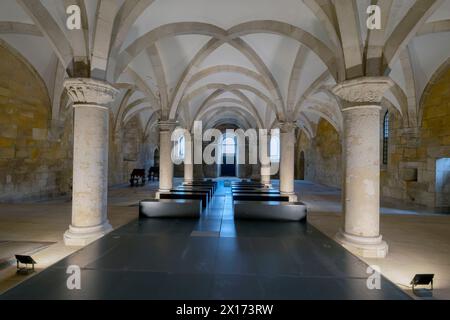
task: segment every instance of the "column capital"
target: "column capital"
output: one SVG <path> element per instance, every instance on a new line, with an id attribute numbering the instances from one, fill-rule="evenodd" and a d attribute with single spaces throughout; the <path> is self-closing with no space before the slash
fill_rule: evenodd
<path id="1" fill-rule="evenodd" d="M 177 127 L 178 123 L 177 121 L 171 120 L 160 120 L 158 123 L 158 125 L 160 129 L 160 131 L 171 131 L 175 129 Z"/>
<path id="2" fill-rule="evenodd" d="M 271 133 L 270 129 L 262 129 L 258 130 L 258 133 L 259 137 L 265 137 L 263 136 L 270 137 Z"/>
<path id="3" fill-rule="evenodd" d="M 344 108 L 357 106 L 360 107 L 366 105 L 379 105 L 384 95 L 394 84 L 392 80 L 388 77 L 364 77 L 346 81 L 345 81 L 336 85 L 332 90 L 333 93 L 342 100 L 345 104 Z"/>
<path id="4" fill-rule="evenodd" d="M 297 127 L 296 122 L 288 121 L 284 122 L 280 122 L 279 124 L 280 132 L 283 133 L 290 133 Z"/>
<path id="5" fill-rule="evenodd" d="M 97 105 L 106 107 L 107 104 L 114 100 L 115 96 L 120 92 L 107 82 L 93 79 L 89 78 L 70 78 L 65 80 L 64 85 L 70 97 L 75 105 Z"/>

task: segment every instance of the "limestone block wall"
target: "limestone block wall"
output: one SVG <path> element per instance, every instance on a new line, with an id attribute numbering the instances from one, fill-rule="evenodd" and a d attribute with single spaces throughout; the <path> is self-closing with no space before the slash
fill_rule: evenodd
<path id="1" fill-rule="evenodd" d="M 109 159 L 109 185 L 115 185 L 129 182 L 131 172 L 135 169 L 145 169 L 148 173 L 148 169 L 153 165 L 153 145 L 151 141 L 142 141 L 142 129 L 138 118 L 136 117 L 127 122 L 127 124 L 114 137 L 111 133 Z"/>
<path id="2" fill-rule="evenodd" d="M 70 196 L 72 191 L 73 151 L 73 109 L 70 107 L 61 109 L 59 119 L 52 120 L 51 107 L 48 91 L 43 81 L 38 74 L 26 60 L 12 49 L 0 43 L 0 202 L 16 202 L 28 200 L 38 200 L 67 195 Z M 149 169 L 153 162 L 153 154 L 158 137 L 153 131 L 146 141 L 142 141 L 142 130 L 140 122 L 136 118 L 129 121 L 125 127 L 117 134 L 110 130 L 109 159 L 109 184 L 113 185 L 128 182 L 131 171 L 135 168 L 142 168 Z M 110 113 L 111 129 L 114 116 Z"/>
<path id="3" fill-rule="evenodd" d="M 51 105 L 47 90 L 44 83 L 37 73 L 22 57 L 11 50 L 0 45 L 0 188 L 0 202 L 11 202 L 26 199 L 37 199 L 67 194 L 71 192 L 72 138 L 72 126 L 71 111 L 67 110 L 68 115 L 65 120 L 51 122 Z"/>
<path id="4" fill-rule="evenodd" d="M 450 179 L 447 173 L 450 169 L 446 159 L 450 158 L 450 67 L 430 84 L 421 105 L 422 120 L 417 127 L 408 127 L 397 113 L 391 116 L 391 132 L 389 142 L 389 160 L 387 170 L 382 179 L 382 196 L 403 200 L 407 203 L 413 203 L 435 208 L 439 211 L 450 213 Z"/>
<path id="5" fill-rule="evenodd" d="M 328 121 L 321 119 L 318 124 L 316 136 L 310 141 L 302 132 L 297 142 L 296 161 L 296 179 L 299 179 L 303 176 L 300 171 L 302 166 L 300 156 L 301 152 L 304 151 L 304 179 L 326 185 L 340 188 L 342 179 L 342 148 L 340 136 L 334 127 Z"/>

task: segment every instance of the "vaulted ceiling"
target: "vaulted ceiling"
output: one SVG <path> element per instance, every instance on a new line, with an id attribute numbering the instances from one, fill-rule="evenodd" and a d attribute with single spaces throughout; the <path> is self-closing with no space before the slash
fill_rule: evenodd
<path id="1" fill-rule="evenodd" d="M 339 105 L 329 90 L 336 82 L 362 76 L 389 75 L 396 84 L 385 96 L 385 106 L 398 110 L 412 126 L 420 121 L 420 101 L 429 80 L 450 58 L 450 0 L 213 0 L 1 0 L 0 5 L 0 39 L 27 59 L 44 81 L 52 101 L 53 118 L 58 119 L 60 115 L 64 78 L 77 75 L 77 64 L 87 65 L 92 77 L 107 80 L 122 90 L 113 107 L 116 130 L 133 117 L 139 117 L 144 130 L 149 130 L 158 119 L 171 118 L 188 128 L 198 118 L 210 125 L 218 124 L 220 119 L 229 119 L 243 127 L 271 127 L 279 121 L 295 120 L 308 136 L 313 136 L 319 119 L 324 118 L 338 130 L 342 130 L 342 117 Z M 70 32 L 66 27 L 66 7 L 76 3 L 82 10 L 83 30 Z M 374 3 L 382 8 L 382 30 L 367 31 L 367 6 Z"/>

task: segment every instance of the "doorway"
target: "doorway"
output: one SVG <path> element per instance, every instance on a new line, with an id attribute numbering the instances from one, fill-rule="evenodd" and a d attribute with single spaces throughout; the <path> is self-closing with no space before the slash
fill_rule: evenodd
<path id="1" fill-rule="evenodd" d="M 236 137 L 228 135 L 225 135 L 223 139 L 221 148 L 222 152 L 221 177 L 236 177 Z"/>

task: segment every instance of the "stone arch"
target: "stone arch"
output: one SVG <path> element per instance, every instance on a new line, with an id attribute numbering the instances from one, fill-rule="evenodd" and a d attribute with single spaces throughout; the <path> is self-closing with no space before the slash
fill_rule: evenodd
<path id="1" fill-rule="evenodd" d="M 419 100 L 418 120 L 418 124 L 421 125 L 423 120 L 423 116 L 424 106 L 426 100 L 431 94 L 433 86 L 442 78 L 449 69 L 450 67 L 450 58 L 449 58 L 437 69 L 431 77 L 422 94 L 422 95 Z"/>
<path id="2" fill-rule="evenodd" d="M 178 23 L 173 23 L 161 26 L 148 32 L 137 39 L 118 55 L 116 69 L 114 75 L 114 79 L 117 79 L 133 59 L 139 55 L 144 50 L 158 41 L 164 38 L 182 35 L 190 35 L 195 34 L 209 36 L 220 39 L 225 39 L 227 35 L 226 31 L 211 24 L 196 22 L 182 22 Z"/>
<path id="3" fill-rule="evenodd" d="M 239 105 L 233 106 L 227 106 L 223 109 L 222 105 L 216 104 L 217 105 L 212 105 L 206 110 L 200 114 L 198 115 L 196 119 L 200 120 L 206 117 L 211 118 L 218 117 L 224 110 L 224 112 L 228 111 L 232 112 L 235 111 L 240 114 L 245 118 L 248 120 L 248 119 L 252 119 L 256 124 L 257 128 L 263 128 L 262 123 L 260 123 L 256 117 L 244 107 Z"/>
<path id="4" fill-rule="evenodd" d="M 260 74 L 250 69 L 244 67 L 232 65 L 216 65 L 218 66 L 213 66 L 203 70 L 192 76 L 190 80 L 186 89 L 190 87 L 195 83 L 211 75 L 219 73 L 234 73 L 242 75 L 254 80 L 259 83 L 263 86 L 270 91 L 271 89 L 269 85 L 265 82 L 264 77 Z"/>
<path id="5" fill-rule="evenodd" d="M 342 67 L 336 63 L 335 53 L 337 49 L 335 48 L 330 48 L 310 33 L 302 29 L 284 22 L 269 20 L 260 20 L 256 21 L 252 21 L 243 23 L 230 28 L 228 32 L 231 39 L 251 34 L 262 33 L 269 33 L 281 35 L 296 40 L 307 47 L 315 53 L 326 66 L 335 79 L 338 79 L 338 74 L 340 76 Z"/>
<path id="6" fill-rule="evenodd" d="M 40 199 L 70 193 L 71 179 L 71 169 L 69 165 L 71 160 L 72 119 L 70 115 L 56 126 L 51 127 L 52 109 L 51 102 L 45 82 L 31 64 L 20 53 L 0 39 L 0 155 L 0 180 L 7 181 L 2 187 L 0 193 L 0 201 L 4 202 L 15 201 L 23 199 Z"/>
<path id="7" fill-rule="evenodd" d="M 191 127 L 195 121 L 201 118 L 205 113 L 226 105 L 228 107 L 235 107 L 245 111 L 249 113 L 258 125 L 259 127 L 263 127 L 263 125 L 260 118 L 245 106 L 245 104 L 242 100 L 236 99 L 227 98 L 221 99 L 213 100 L 207 103 L 204 107 L 197 111 L 195 115 L 192 120 Z"/>
<path id="8" fill-rule="evenodd" d="M 388 72 L 390 64 L 398 57 L 400 53 L 417 33 L 439 6 L 443 2 L 440 0 L 429 0 L 425 1 L 416 1 L 403 19 L 398 24 L 388 39 L 386 40 L 383 51 L 384 55 L 384 62 L 385 68 Z"/>
<path id="9" fill-rule="evenodd" d="M 261 127 L 263 126 L 262 120 L 255 106 L 243 93 L 238 90 L 234 90 L 227 87 L 222 88 L 218 89 L 205 99 L 197 113 L 195 117 L 209 107 L 209 105 L 215 101 L 214 98 L 215 98 L 226 92 L 229 92 L 233 94 L 237 97 L 240 98 L 239 103 L 242 107 L 248 108 L 250 114 L 254 117 L 258 125 Z"/>
<path id="10" fill-rule="evenodd" d="M 49 121 L 51 118 L 52 109 L 51 106 L 51 101 L 48 88 L 45 82 L 42 78 L 39 73 L 34 67 L 21 53 L 11 46 L 4 40 L 0 39 L 0 49 L 3 48 L 6 52 L 8 54 L 15 59 L 21 64 L 26 67 L 31 77 L 36 81 L 37 85 L 41 90 L 45 92 L 45 96 L 42 102 L 47 107 L 48 117 Z M 28 83 L 24 81 L 23 84 Z M 4 62 L 7 59 L 3 59 Z M 10 77 L 13 79 L 15 77 Z"/>
<path id="11" fill-rule="evenodd" d="M 171 116 L 173 115 L 184 95 L 187 87 L 192 76 L 198 68 L 201 63 L 213 52 L 225 43 L 228 43 L 246 57 L 255 67 L 262 76 L 269 87 L 271 94 L 274 98 L 275 102 L 274 103 L 277 117 L 280 119 L 284 119 L 283 99 L 282 96 L 281 91 L 274 77 L 266 65 L 253 48 L 240 38 L 229 40 L 212 39 L 200 49 L 196 56 L 191 61 L 179 81 L 172 99 L 171 106 Z"/>
<path id="12" fill-rule="evenodd" d="M 212 128 L 216 126 L 220 123 L 230 123 L 234 120 L 237 127 L 241 127 L 245 129 L 252 128 L 251 124 L 248 120 L 244 113 L 243 113 L 238 110 L 232 109 L 224 110 L 217 113 L 210 115 L 206 118 L 204 128 Z M 232 114 L 234 118 L 227 118 L 227 113 L 228 115 Z"/>
<path id="13" fill-rule="evenodd" d="M 73 50 L 70 42 L 46 8 L 40 1 L 17 0 L 18 3 L 38 27 L 47 40 L 49 41 L 55 53 L 65 68 L 68 68 L 71 64 L 73 60 Z"/>
<path id="14" fill-rule="evenodd" d="M 245 102 L 250 100 L 246 96 L 240 91 L 245 90 L 249 91 L 253 93 L 265 102 L 266 102 L 269 107 L 275 112 L 275 108 L 270 98 L 263 93 L 257 89 L 251 86 L 239 84 L 231 84 L 229 85 L 221 83 L 211 83 L 196 89 L 184 97 L 182 105 L 185 105 L 186 102 L 188 102 L 197 96 L 202 94 L 207 91 L 211 90 L 215 90 L 215 93 L 223 92 L 227 91 L 231 92 L 236 93 L 237 96 L 245 101 Z M 170 119 L 177 119 L 174 117 Z M 250 105 L 253 104 L 249 101 Z"/>

